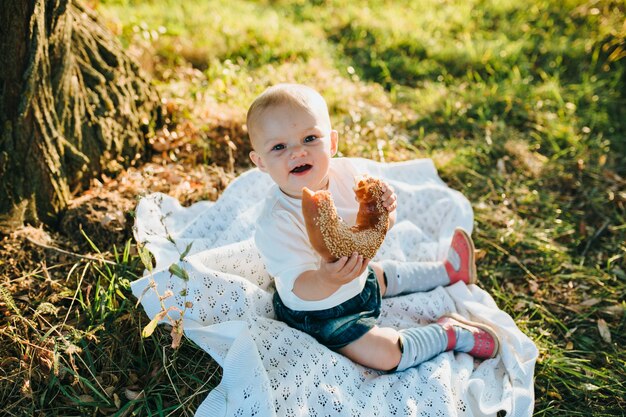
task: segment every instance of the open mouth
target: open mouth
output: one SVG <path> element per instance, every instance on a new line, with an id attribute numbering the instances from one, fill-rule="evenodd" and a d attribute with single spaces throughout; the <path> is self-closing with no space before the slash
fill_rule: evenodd
<path id="1" fill-rule="evenodd" d="M 289 172 L 294 173 L 296 173 L 294 174 L 306 172 L 312 168 L 312 166 L 308 164 L 304 164 L 296 167 Z"/>

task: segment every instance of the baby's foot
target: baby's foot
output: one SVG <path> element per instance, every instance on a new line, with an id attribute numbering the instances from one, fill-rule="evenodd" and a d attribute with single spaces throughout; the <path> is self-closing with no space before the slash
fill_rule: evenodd
<path id="1" fill-rule="evenodd" d="M 451 350 L 468 353 L 472 356 L 479 359 L 487 359 L 495 357 L 499 350 L 499 342 L 495 332 L 488 325 L 468 320 L 456 314 L 448 314 L 440 318 L 437 322 L 446 332 L 448 337 L 447 351 Z"/>
<path id="2" fill-rule="evenodd" d="M 448 257 L 444 263 L 451 285 L 461 280 L 467 284 L 475 284 L 477 280 L 474 251 L 474 245 L 471 238 L 464 229 L 457 228 L 454 233 L 448 253 Z"/>

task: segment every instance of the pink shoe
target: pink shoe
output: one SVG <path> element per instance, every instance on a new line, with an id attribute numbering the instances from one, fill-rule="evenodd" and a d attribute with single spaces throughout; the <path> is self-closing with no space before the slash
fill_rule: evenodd
<path id="1" fill-rule="evenodd" d="M 450 254 L 444 264 L 450 280 L 450 285 L 462 280 L 467 284 L 476 284 L 477 278 L 474 251 L 474 245 L 472 239 L 463 228 L 457 228 L 454 232 L 451 243 L 451 247 L 456 254 L 454 262 L 450 260 Z M 453 263 L 457 265 L 456 270 Z"/>
<path id="2" fill-rule="evenodd" d="M 437 322 L 446 331 L 448 338 L 448 345 L 445 351 L 454 350 L 457 341 L 454 326 L 461 327 L 471 332 L 474 337 L 474 346 L 471 351 L 466 352 L 475 358 L 482 359 L 488 359 L 493 358 L 499 353 L 499 341 L 495 333 L 492 328 L 485 324 L 475 322 L 468 320 L 457 314 L 447 314 L 438 319 Z"/>

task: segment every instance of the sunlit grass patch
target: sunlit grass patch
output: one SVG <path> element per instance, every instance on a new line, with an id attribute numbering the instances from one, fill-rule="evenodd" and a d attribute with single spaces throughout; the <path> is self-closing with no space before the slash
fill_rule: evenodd
<path id="1" fill-rule="evenodd" d="M 207 68 L 216 60 L 228 60 L 245 63 L 247 67 L 257 67 L 279 62 L 304 59 L 320 52 L 319 42 L 315 42 L 315 33 L 320 31 L 312 24 L 296 24 L 282 15 L 279 10 L 259 3 L 242 1 L 189 1 L 182 3 L 170 0 L 160 2 L 110 1 L 107 13 L 120 21 L 122 37 L 128 44 L 136 39 L 149 42 L 157 55 L 169 65 L 179 65 L 186 62 L 202 70 Z M 132 8 L 133 13 L 123 13 L 127 8 Z"/>

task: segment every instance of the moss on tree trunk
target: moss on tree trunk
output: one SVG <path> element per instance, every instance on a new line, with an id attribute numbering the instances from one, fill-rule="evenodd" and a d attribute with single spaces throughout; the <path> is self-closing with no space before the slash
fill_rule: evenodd
<path id="1" fill-rule="evenodd" d="M 142 158 L 145 153 L 147 139 L 161 122 L 160 100 L 155 90 L 140 74 L 139 68 L 127 57 L 118 41 L 98 21 L 94 13 L 79 2 L 68 0 L 31 0 L 18 2 L 2 1 L 0 8 L 0 231 L 9 231 L 26 222 L 36 223 L 42 220 L 50 225 L 65 208 L 73 193 L 88 185 L 90 179 L 104 173 L 111 175 Z"/>

